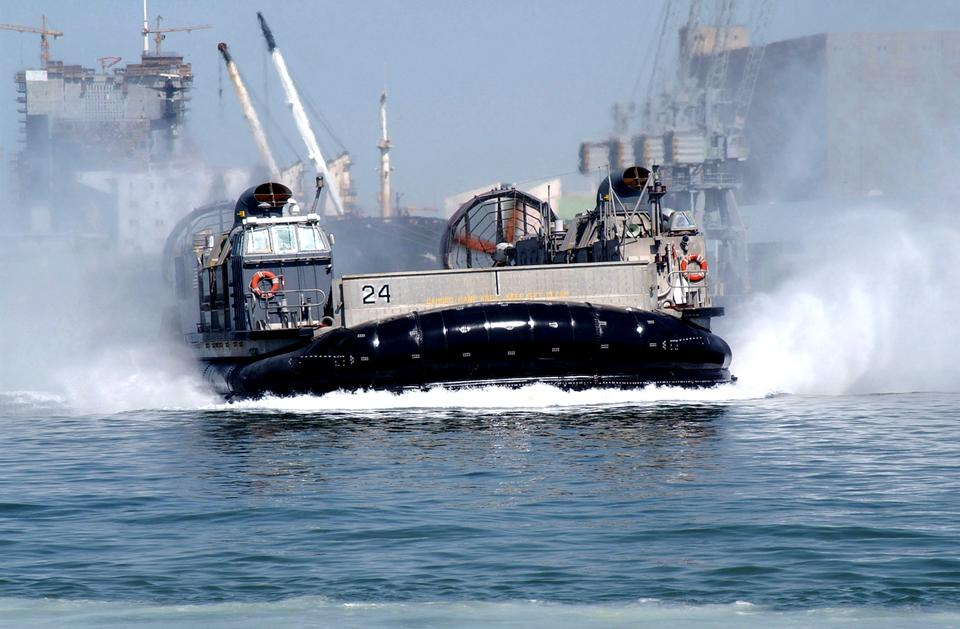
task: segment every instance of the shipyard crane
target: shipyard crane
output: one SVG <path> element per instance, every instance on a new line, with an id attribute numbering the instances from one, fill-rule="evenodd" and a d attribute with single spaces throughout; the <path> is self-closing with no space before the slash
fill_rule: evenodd
<path id="1" fill-rule="evenodd" d="M 55 38 L 61 37 L 64 33 L 60 31 L 47 28 L 46 19 L 45 15 L 42 15 L 41 23 L 41 27 L 37 27 L 8 24 L 0 24 L 0 30 L 9 30 L 24 33 L 40 34 L 41 60 L 43 68 L 47 68 L 49 61 L 49 45 L 48 36 Z"/>
<path id="2" fill-rule="evenodd" d="M 256 144 L 263 164 L 268 170 L 271 177 L 280 178 L 280 171 L 271 151 L 262 125 L 256 113 L 245 85 L 240 76 L 237 66 L 230 53 L 226 43 L 220 42 L 217 47 L 225 62 L 228 74 L 233 86 L 244 116 L 247 121 Z"/>
<path id="3" fill-rule="evenodd" d="M 165 33 L 176 32 L 190 32 L 196 30 L 212 29 L 212 25 L 208 24 L 177 27 L 161 28 L 161 24 L 162 16 L 157 15 L 156 22 L 156 28 L 150 29 L 147 24 L 146 12 L 142 32 L 144 39 L 144 54 L 148 54 L 148 35 L 154 35 L 155 50 L 154 54 L 160 57 L 161 49 L 161 43 L 166 37 Z M 146 3 L 144 6 L 146 11 Z"/>
<path id="4" fill-rule="evenodd" d="M 647 87 L 646 97 L 640 110 L 641 114 L 640 120 L 642 129 L 651 130 L 655 123 L 651 118 L 654 106 L 653 101 L 655 95 L 662 95 L 666 90 L 666 80 L 663 68 L 667 65 L 662 62 L 664 40 L 668 31 L 672 28 L 677 12 L 677 4 L 672 0 L 667 0 L 662 12 L 656 45 L 652 50 L 652 61 L 649 79 Z M 636 101 L 642 75 L 638 75 L 631 98 L 631 100 Z"/>
<path id="5" fill-rule="evenodd" d="M 688 80 L 691 74 L 691 67 L 694 56 L 694 52 L 697 47 L 694 38 L 698 37 L 698 29 L 700 22 L 702 11 L 702 0 L 691 0 L 686 24 L 684 28 L 686 34 L 683 43 L 680 53 L 681 56 L 677 65 L 678 79 L 681 88 L 685 87 L 684 83 Z"/>
<path id="6" fill-rule="evenodd" d="M 381 162 L 379 170 L 380 178 L 380 191 L 381 213 L 384 218 L 391 216 L 394 212 L 391 206 L 390 189 L 390 174 L 393 170 L 390 166 L 389 152 L 391 147 L 391 142 L 388 135 L 387 124 L 387 111 L 386 107 L 387 99 L 387 93 L 385 88 L 381 93 L 380 100 L 380 118 L 381 138 L 377 146 L 380 150 L 381 154 Z"/>
<path id="7" fill-rule="evenodd" d="M 275 66 L 298 130 L 306 146 L 308 153 L 308 157 L 312 162 L 318 175 L 329 183 L 326 190 L 336 215 L 344 215 L 344 210 L 342 200 L 335 181 L 333 181 L 327 164 L 323 156 L 316 138 L 303 107 L 298 91 L 289 73 L 284 58 L 277 45 L 274 37 L 262 14 L 258 12 L 257 16 L 270 54 Z"/>
<path id="8" fill-rule="evenodd" d="M 707 77 L 707 89 L 720 89 L 726 79 L 726 75 L 729 64 L 729 40 L 734 14 L 735 4 L 734 0 L 721 0 L 714 23 L 717 29 L 709 52 L 712 58 Z M 705 48 L 702 53 L 709 53 Z"/>
<path id="9" fill-rule="evenodd" d="M 742 77 L 734 99 L 735 104 L 734 108 L 733 125 L 735 131 L 739 133 L 743 131 L 752 100 L 760 68 L 766 49 L 765 45 L 756 42 L 748 50 Z M 771 13 L 771 0 L 761 0 L 753 20 L 753 33 L 755 37 L 763 34 Z"/>
<path id="10" fill-rule="evenodd" d="M 727 78 L 731 46 L 730 41 L 734 12 L 735 0 L 721 0 L 715 22 L 716 26 L 711 53 L 711 62 L 707 72 L 703 97 L 704 101 L 703 117 L 701 122 L 706 133 L 722 133 L 725 121 L 723 120 L 724 106 L 729 100 L 728 90 L 724 88 Z"/>
<path id="11" fill-rule="evenodd" d="M 702 21 L 705 9 L 703 0 L 691 0 L 687 20 L 682 30 L 676 81 L 671 89 L 648 93 L 648 99 L 659 97 L 646 118 L 658 127 L 646 130 L 658 135 L 670 132 L 673 142 L 672 158 L 665 159 L 673 185 L 673 193 L 693 210 L 696 222 L 709 225 L 706 229 L 721 280 L 717 287 L 735 294 L 749 291 L 749 285 L 745 228 L 739 210 L 735 191 L 741 184 L 741 171 L 738 163 L 747 158 L 748 148 L 743 131 L 765 47 L 756 43 L 745 51 L 744 68 L 738 82 L 731 82 L 730 66 L 737 35 L 733 25 L 738 3 L 734 0 L 715 0 L 711 26 L 705 27 Z M 752 3 L 751 25 L 754 36 L 763 28 L 771 9 L 769 0 Z M 690 150 L 681 160 L 676 159 L 685 145 Z"/>
<path id="12" fill-rule="evenodd" d="M 628 167 L 627 158 L 631 151 L 635 162 L 662 165 L 661 172 L 670 187 L 670 202 L 692 210 L 696 222 L 704 227 L 720 282 L 714 284 L 719 293 L 743 294 L 749 290 L 746 238 L 746 229 L 739 212 L 736 190 L 742 185 L 742 165 L 749 155 L 744 129 L 766 47 L 755 41 L 752 47 L 738 41 L 740 27 L 733 26 L 738 0 L 689 0 L 686 23 L 681 25 L 675 79 L 667 81 L 660 66 L 665 50 L 666 35 L 679 18 L 677 6 L 680 0 L 666 0 L 660 24 L 647 93 L 642 110 L 642 126 L 638 134 L 629 136 L 615 118 L 615 131 L 607 140 L 582 142 L 580 148 L 580 172 L 587 175 L 594 165 L 608 164 L 611 170 Z M 755 35 L 764 28 L 772 10 L 771 0 L 752 0 L 750 21 Z M 731 58 L 735 55 L 743 58 L 743 72 L 736 80 L 730 76 Z M 708 4 L 714 7 L 711 17 L 704 17 Z"/>

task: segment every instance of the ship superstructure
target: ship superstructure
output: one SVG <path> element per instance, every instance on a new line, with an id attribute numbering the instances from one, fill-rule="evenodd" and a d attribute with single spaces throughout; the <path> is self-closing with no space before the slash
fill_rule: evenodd
<path id="1" fill-rule="evenodd" d="M 621 170 L 631 164 L 660 165 L 663 179 L 672 189 L 666 203 L 680 209 L 691 209 L 707 235 L 716 272 L 716 295 L 748 293 L 746 229 L 739 212 L 737 192 L 742 185 L 743 162 L 749 157 L 743 129 L 750 109 L 764 47 L 749 47 L 747 26 L 735 24 L 736 2 L 732 0 L 690 0 L 685 23 L 678 30 L 675 74 L 671 79 L 663 71 L 663 64 L 655 64 L 643 102 L 614 105 L 614 130 L 606 140 L 581 142 L 579 157 L 581 173 L 590 174 L 597 169 Z M 665 46 L 683 3 L 670 1 L 665 4 L 655 58 L 660 59 L 668 55 Z M 770 0 L 757 0 L 753 13 L 752 34 L 761 34 L 771 9 Z M 748 50 L 745 61 L 732 72 L 730 59 L 733 52 Z M 638 130 L 630 130 L 630 120 L 638 116 L 640 122 Z"/>

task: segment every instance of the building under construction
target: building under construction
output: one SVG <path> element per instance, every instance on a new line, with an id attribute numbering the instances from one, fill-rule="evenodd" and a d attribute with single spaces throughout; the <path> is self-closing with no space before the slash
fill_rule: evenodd
<path id="1" fill-rule="evenodd" d="M 184 27 L 176 29 L 150 29 L 144 24 L 144 50 L 138 63 L 120 64 L 121 58 L 102 57 L 100 70 L 49 59 L 46 36 L 57 31 L 35 29 L 26 31 L 42 33 L 42 68 L 19 71 L 15 76 L 22 143 L 15 162 L 15 181 L 24 212 L 20 230 L 40 236 L 62 234 L 99 240 L 109 238 L 118 244 L 159 242 L 174 222 L 162 212 L 147 207 L 151 191 L 163 190 L 163 172 L 184 155 L 181 139 L 193 76 L 190 64 L 179 54 L 159 51 L 163 32 L 204 27 Z M 147 50 L 147 34 L 156 33 L 157 47 L 153 52 Z"/>
<path id="2" fill-rule="evenodd" d="M 56 60 L 42 70 L 24 70 L 16 74 L 20 119 L 24 142 L 18 166 L 20 189 L 34 194 L 37 187 L 48 188 L 53 181 L 53 175 L 62 176 L 81 164 L 87 170 L 138 165 L 174 155 L 192 80 L 191 67 L 178 55 L 151 56 L 144 55 L 140 63 L 100 72 L 77 65 L 67 65 Z"/>

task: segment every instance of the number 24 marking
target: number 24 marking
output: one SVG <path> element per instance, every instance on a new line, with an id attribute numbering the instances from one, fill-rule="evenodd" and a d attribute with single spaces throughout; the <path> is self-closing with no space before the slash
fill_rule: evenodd
<path id="1" fill-rule="evenodd" d="M 382 300 L 389 304 L 391 300 L 389 284 L 385 284 L 380 287 L 379 292 L 374 285 L 365 285 L 361 286 L 362 294 L 362 304 L 375 304 L 378 300 Z"/>

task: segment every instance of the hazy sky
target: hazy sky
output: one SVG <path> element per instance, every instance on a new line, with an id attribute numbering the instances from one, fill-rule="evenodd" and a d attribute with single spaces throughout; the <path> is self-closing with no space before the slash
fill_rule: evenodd
<path id="1" fill-rule="evenodd" d="M 354 175 L 362 206 L 373 207 L 376 196 L 378 98 L 385 79 L 389 92 L 394 188 L 404 194 L 403 203 L 440 206 L 444 196 L 495 181 L 524 182 L 576 171 L 579 140 L 606 135 L 611 127 L 610 108 L 613 102 L 629 99 L 639 75 L 646 78 L 663 2 L 630 0 L 552 1 L 519 0 L 386 2 L 378 1 L 304 2 L 150 0 L 151 20 L 159 13 L 167 27 L 210 23 L 213 30 L 169 34 L 163 48 L 184 54 L 196 73 L 187 132 L 213 164 L 246 166 L 256 162 L 256 152 L 224 72 L 222 78 L 223 97 L 217 97 L 221 61 L 215 44 L 227 41 L 252 92 L 269 103 L 268 134 L 280 162 L 288 163 L 305 154 L 287 111 L 256 20 L 256 10 L 263 10 L 300 88 L 323 113 L 354 157 Z M 137 60 L 141 49 L 142 1 L 0 0 L 0 23 L 38 25 L 44 13 L 50 26 L 66 33 L 51 43 L 52 58 L 96 68 L 100 56 L 123 56 L 124 62 Z M 773 0 L 773 12 L 764 37 L 768 41 L 828 31 L 960 29 L 960 0 L 899 1 Z M 0 30 L 0 143 L 6 163 L 17 150 L 14 72 L 24 67 L 39 67 L 39 37 Z M 320 138 L 328 157 L 339 149 L 325 133 Z M 568 186 L 588 185 L 576 177 L 567 177 Z M 741 0 L 745 14 L 752 3 Z"/>

